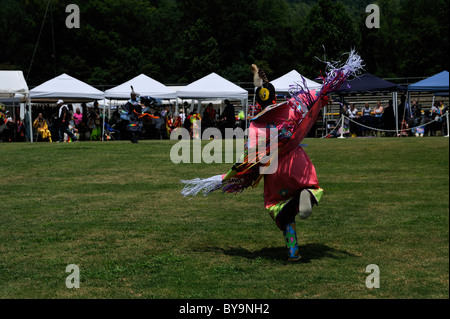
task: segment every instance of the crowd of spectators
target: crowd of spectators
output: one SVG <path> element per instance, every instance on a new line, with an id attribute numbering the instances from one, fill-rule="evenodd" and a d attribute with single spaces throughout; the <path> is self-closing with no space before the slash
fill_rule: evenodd
<path id="1" fill-rule="evenodd" d="M 92 108 L 88 108 L 85 102 L 75 108 L 72 104 L 65 104 L 63 100 L 59 100 L 55 106 L 50 104 L 40 105 L 33 108 L 33 136 L 35 141 L 62 142 L 75 142 L 80 140 L 84 141 L 89 140 L 102 140 L 102 114 L 99 109 L 97 101 Z"/>
<path id="2" fill-rule="evenodd" d="M 26 140 L 25 127 L 25 123 L 18 117 L 12 115 L 10 111 L 6 110 L 6 108 L 2 105 L 0 105 L 0 142 L 22 142 Z M 16 108 L 15 114 L 18 114 L 20 108 Z"/>
<path id="3" fill-rule="evenodd" d="M 226 137 L 225 131 L 227 128 L 234 129 L 238 127 L 245 129 L 245 116 L 243 116 L 243 110 L 236 115 L 236 107 L 228 100 L 224 101 L 225 106 L 222 113 L 218 110 L 215 109 L 212 103 L 210 103 L 206 106 L 202 107 L 202 112 L 190 112 L 186 117 L 185 112 L 181 110 L 182 118 L 179 120 L 183 123 L 183 127 L 189 131 L 192 138 L 199 138 L 199 136 L 195 136 L 195 133 L 202 132 L 206 129 L 212 127 L 217 128 L 220 132 L 222 137 Z M 189 106 L 185 102 L 183 109 L 187 110 Z M 201 122 L 201 130 L 195 130 L 198 126 Z"/>
<path id="4" fill-rule="evenodd" d="M 129 119 L 127 111 L 121 106 L 116 107 L 109 117 L 104 115 L 97 102 L 88 108 L 85 102 L 76 107 L 61 100 L 55 105 L 38 105 L 33 107 L 33 141 L 64 142 L 114 140 L 130 140 Z M 343 103 L 341 110 L 341 114 L 345 115 L 345 132 L 351 136 L 396 136 L 397 130 L 403 136 L 435 136 L 447 134 L 447 123 L 445 115 L 449 108 L 441 101 L 436 101 L 432 107 L 425 108 L 414 99 L 409 108 L 403 97 L 398 108 L 399 115 L 397 124 L 391 99 L 385 106 L 381 101 L 371 104 L 366 102 L 362 108 L 358 108 L 356 103 Z M 225 129 L 240 127 L 245 130 L 245 119 L 242 111 L 237 114 L 235 106 L 225 99 L 225 107 L 222 113 L 211 103 L 202 106 L 201 110 L 190 112 L 190 107 L 186 102 L 180 106 L 178 114 L 173 105 L 142 105 L 144 114 L 151 115 L 141 117 L 139 135 L 139 139 L 170 139 L 170 134 L 176 127 L 183 127 L 188 130 L 191 138 L 201 138 L 196 135 L 211 127 L 217 128 L 225 137 Z M 26 141 L 27 119 L 15 121 L 9 111 L 0 105 L 0 142 L 17 142 Z M 201 131 L 194 129 L 201 126 Z"/>
<path id="5" fill-rule="evenodd" d="M 354 103 L 346 103 L 342 105 L 341 111 L 346 117 L 345 125 L 350 136 L 396 136 L 398 127 L 399 135 L 404 136 L 441 136 L 447 134 L 447 122 L 444 114 L 449 110 L 443 101 L 435 102 L 431 108 L 425 109 L 416 100 L 412 100 L 411 107 L 407 106 L 405 98 L 402 98 L 401 102 L 398 107 L 398 123 L 396 123 L 396 118 L 394 108 L 391 99 L 386 106 L 379 101 L 374 106 L 367 103 L 359 110 Z"/>
<path id="6" fill-rule="evenodd" d="M 91 108 L 84 103 L 75 107 L 71 104 L 67 104 L 61 99 L 56 105 L 38 105 L 33 107 L 33 132 L 34 140 L 40 142 L 67 142 L 113 140 L 131 140 L 133 134 L 130 130 L 130 113 L 125 105 L 117 106 L 110 115 L 104 115 L 97 102 Z M 190 108 L 186 102 L 180 106 L 179 112 L 175 113 L 175 106 L 171 104 L 166 105 L 158 104 L 142 104 L 142 112 L 139 123 L 137 138 L 142 139 L 169 139 L 172 131 L 179 126 L 188 129 L 191 138 L 200 138 L 194 134 L 203 132 L 206 128 L 215 127 L 224 132 L 225 128 L 233 128 L 246 125 L 242 117 L 236 116 L 235 106 L 225 99 L 225 107 L 222 113 L 210 103 L 202 106 L 201 112 L 189 112 Z M 201 131 L 194 128 L 201 127 Z"/>

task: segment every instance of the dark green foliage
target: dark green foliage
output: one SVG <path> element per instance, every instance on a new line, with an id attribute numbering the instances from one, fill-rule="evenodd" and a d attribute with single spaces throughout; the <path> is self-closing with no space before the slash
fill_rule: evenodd
<path id="1" fill-rule="evenodd" d="M 369 30 L 365 25 L 367 5 L 375 2 L 368 0 L 321 0 L 317 1 L 305 0 L 157 0 L 151 1 L 129 0 L 71 1 L 80 7 L 80 29 L 69 29 L 65 26 L 67 1 L 55 0 L 0 0 L 0 69 L 22 69 L 31 87 L 64 72 L 94 85 L 116 85 L 143 72 L 164 83 L 185 83 L 193 81 L 212 72 L 216 72 L 235 82 L 251 81 L 249 67 L 253 62 L 263 66 L 270 80 L 296 69 L 308 77 L 315 78 L 325 65 L 316 58 L 338 59 L 341 54 L 355 48 L 366 62 L 366 70 L 381 77 L 428 76 L 448 68 L 448 0 L 379 0 L 381 28 Z M 37 49 L 32 63 L 32 57 L 37 43 Z"/>
<path id="2" fill-rule="evenodd" d="M 298 38 L 299 43 L 302 49 L 297 57 L 296 61 L 303 61 L 299 68 L 306 74 L 318 74 L 323 68 L 323 64 L 320 60 L 336 59 L 342 54 L 349 51 L 353 48 L 359 50 L 357 34 L 354 27 L 352 20 L 341 3 L 330 0 L 319 0 L 317 4 L 313 6 L 309 14 L 306 18 L 303 27 L 299 29 Z"/>
<path id="3" fill-rule="evenodd" d="M 381 0 L 377 2 L 380 7 L 380 16 L 381 25 L 379 29 L 369 30 L 362 25 L 366 16 L 361 16 L 360 30 L 362 38 L 361 51 L 369 72 L 389 77 L 400 76 L 429 76 L 449 68 L 447 53 L 449 49 L 448 30 L 449 21 L 448 14 L 448 1 L 442 0 L 429 1 L 419 0 Z"/>

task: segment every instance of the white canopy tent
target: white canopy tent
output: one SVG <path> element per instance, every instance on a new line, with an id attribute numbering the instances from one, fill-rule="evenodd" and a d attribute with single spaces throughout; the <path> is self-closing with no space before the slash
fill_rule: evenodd
<path id="1" fill-rule="evenodd" d="M 161 83 L 151 78 L 144 74 L 141 74 L 136 77 L 126 82 L 111 89 L 105 91 L 105 97 L 109 99 L 121 100 L 130 98 L 131 86 L 133 86 L 135 92 L 142 96 L 149 96 L 153 98 L 164 99 L 176 99 L 177 95 L 175 91 Z"/>
<path id="2" fill-rule="evenodd" d="M 189 104 L 190 106 L 193 101 L 195 102 L 195 100 L 191 99 L 181 99 L 177 97 L 176 99 L 171 99 L 161 102 L 164 104 L 179 104 L 185 102 Z M 222 100 L 215 99 L 207 100 L 203 100 L 204 99 L 201 100 L 202 104 L 207 104 L 211 103 L 214 105 L 220 105 L 222 104 Z M 169 88 L 173 90 L 178 94 L 178 90 L 179 91 L 185 88 L 185 86 L 168 86 Z"/>
<path id="3" fill-rule="evenodd" d="M 33 142 L 32 126 L 31 111 L 30 92 L 22 71 L 0 71 L 0 99 L 10 100 L 12 99 L 14 105 L 16 98 L 19 102 L 24 100 L 28 105 L 28 116 L 29 126 L 30 134 L 29 132 L 30 141 Z M 14 114 L 15 112 L 15 106 L 14 108 Z"/>
<path id="4" fill-rule="evenodd" d="M 66 103 L 87 102 L 94 101 L 105 100 L 105 93 L 93 87 L 88 84 L 68 75 L 64 73 L 30 90 L 31 102 L 52 103 L 56 103 L 60 98 Z M 103 129 L 104 131 L 105 111 L 105 101 L 103 107 Z"/>
<path id="5" fill-rule="evenodd" d="M 105 100 L 105 93 L 93 87 L 88 84 L 70 76 L 65 73 L 48 81 L 30 90 L 31 100 L 33 102 L 55 102 L 62 98 L 66 102 L 73 102 L 101 100 Z"/>
<path id="6" fill-rule="evenodd" d="M 301 74 L 295 70 L 293 70 L 288 73 L 270 82 L 274 87 L 277 94 L 289 94 L 290 86 L 297 84 L 303 85 L 303 78 L 305 81 L 307 86 L 309 90 L 320 89 L 322 85 L 309 79 L 305 77 L 302 78 Z"/>
<path id="7" fill-rule="evenodd" d="M 0 71 L 0 97 L 4 98 L 11 98 L 18 94 L 27 95 L 29 94 L 29 90 L 22 71 Z"/>
<path id="8" fill-rule="evenodd" d="M 210 74 L 184 87 L 180 88 L 177 92 L 178 99 L 191 99 L 191 111 L 194 111 L 194 100 L 198 101 L 198 108 L 201 108 L 201 100 L 210 100 L 215 99 L 222 100 L 226 99 L 235 100 L 240 100 L 247 115 L 248 107 L 248 92 L 244 89 L 213 72 Z M 178 107 L 175 111 L 178 112 Z"/>

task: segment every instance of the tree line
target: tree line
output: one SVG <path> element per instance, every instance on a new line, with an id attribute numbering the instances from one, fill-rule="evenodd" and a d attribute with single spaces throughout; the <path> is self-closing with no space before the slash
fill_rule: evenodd
<path id="1" fill-rule="evenodd" d="M 313 80 L 324 68 L 323 60 L 335 60 L 354 47 L 365 61 L 365 70 L 381 77 L 406 77 L 429 76 L 448 68 L 449 43 L 448 38 L 448 0 L 317 0 L 121 0 L 0 0 L 0 70 L 16 69 L 23 70 L 29 86 L 35 86 L 64 72 L 92 85 L 108 84 L 116 85 L 142 73 L 166 84 L 189 83 L 214 71 L 233 82 L 251 82 L 249 67 L 253 62 L 262 67 L 271 80 L 294 69 Z M 380 9 L 380 28 L 369 29 L 366 25 L 366 5 L 376 3 Z M 80 10 L 80 28 L 67 29 L 66 20 L 68 14 L 65 9 L 71 3 L 77 4 Z"/>

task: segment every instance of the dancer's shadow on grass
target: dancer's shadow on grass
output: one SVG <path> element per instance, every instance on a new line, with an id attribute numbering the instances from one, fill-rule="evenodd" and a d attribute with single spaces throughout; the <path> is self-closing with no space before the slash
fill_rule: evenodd
<path id="1" fill-rule="evenodd" d="M 356 257 L 356 256 L 344 250 L 335 249 L 325 245 L 312 243 L 313 244 L 300 245 L 299 250 L 301 257 L 301 262 L 308 263 L 312 261 L 312 260 L 325 258 L 338 259 L 350 257 Z M 250 251 L 241 247 L 233 248 L 215 248 L 222 251 L 226 255 L 243 257 L 249 259 L 255 259 L 260 258 L 270 260 L 286 261 L 287 256 L 286 247 L 279 247 L 265 248 L 255 251 Z"/>

